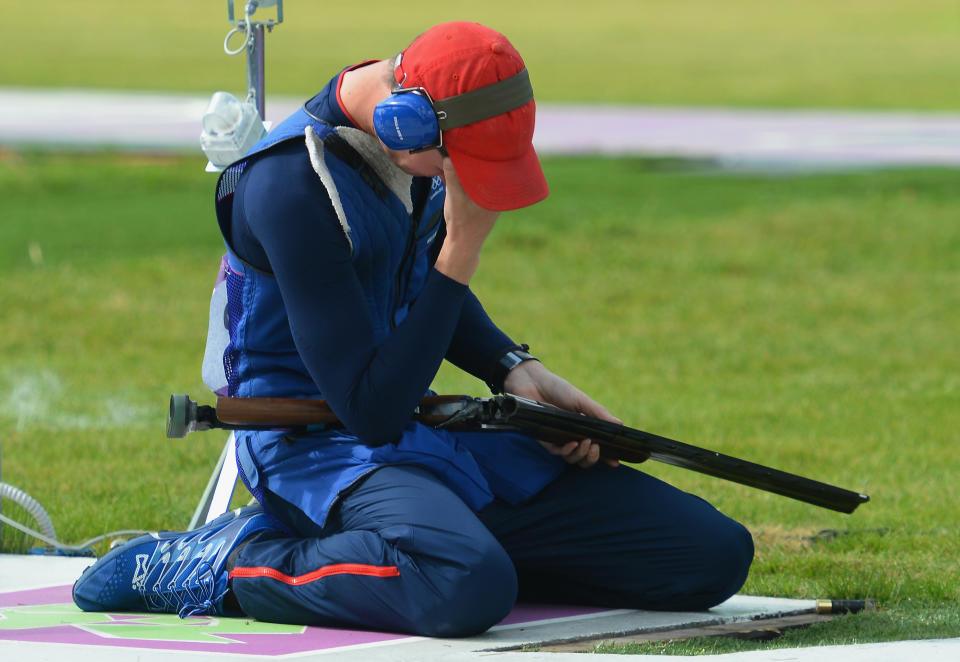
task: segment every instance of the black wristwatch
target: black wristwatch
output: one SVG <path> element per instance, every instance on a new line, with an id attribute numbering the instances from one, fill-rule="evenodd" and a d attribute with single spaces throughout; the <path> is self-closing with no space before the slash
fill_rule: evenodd
<path id="1" fill-rule="evenodd" d="M 512 370 L 521 363 L 531 360 L 539 360 L 528 352 L 529 348 L 528 344 L 521 344 L 507 349 L 496 361 L 491 370 L 491 377 L 487 382 L 488 386 L 494 394 L 499 394 L 503 393 L 503 387 L 508 374 Z"/>

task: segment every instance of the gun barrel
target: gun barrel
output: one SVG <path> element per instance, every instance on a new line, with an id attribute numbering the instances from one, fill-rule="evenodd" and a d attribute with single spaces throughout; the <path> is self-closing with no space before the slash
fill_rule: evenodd
<path id="1" fill-rule="evenodd" d="M 869 501 L 869 496 L 825 483 L 632 428 L 569 412 L 521 398 L 515 398 L 517 404 L 504 419 L 510 423 L 533 433 L 540 430 L 569 435 L 569 439 L 590 438 L 599 444 L 630 453 L 647 453 L 651 459 L 785 496 L 818 506 L 850 514 L 861 504 Z"/>

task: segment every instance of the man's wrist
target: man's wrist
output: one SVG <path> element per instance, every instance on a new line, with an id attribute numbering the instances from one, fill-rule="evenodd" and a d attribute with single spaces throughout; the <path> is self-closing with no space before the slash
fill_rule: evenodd
<path id="1" fill-rule="evenodd" d="M 448 277 L 464 285 L 468 285 L 479 264 L 480 248 L 461 250 L 445 239 L 440 252 L 433 266 L 438 271 Z"/>
<path id="2" fill-rule="evenodd" d="M 504 392 L 504 384 L 510 372 L 522 363 L 529 361 L 540 361 L 536 357 L 530 354 L 528 345 L 523 344 L 507 348 L 496 360 L 489 373 L 490 377 L 486 382 L 488 386 L 494 394 L 500 394 Z"/>

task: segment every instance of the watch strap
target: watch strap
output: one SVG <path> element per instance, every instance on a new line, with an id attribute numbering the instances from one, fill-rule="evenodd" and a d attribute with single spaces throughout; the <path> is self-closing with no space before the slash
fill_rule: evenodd
<path id="1" fill-rule="evenodd" d="M 509 372 L 525 361 L 534 360 L 540 360 L 528 352 L 529 345 L 523 344 L 507 348 L 497 359 L 491 369 L 489 378 L 486 383 L 494 394 L 499 394 L 503 393 L 503 387 Z"/>

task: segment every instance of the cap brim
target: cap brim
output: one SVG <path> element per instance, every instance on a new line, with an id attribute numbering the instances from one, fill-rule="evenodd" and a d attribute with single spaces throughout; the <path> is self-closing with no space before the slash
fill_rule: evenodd
<path id="1" fill-rule="evenodd" d="M 450 157 L 458 178 L 465 191 L 474 202 L 483 208 L 494 211 L 507 211 L 532 205 L 546 198 L 550 192 L 538 156 L 531 144 L 524 154 L 517 158 L 509 160 L 484 160 L 450 149 Z"/>

